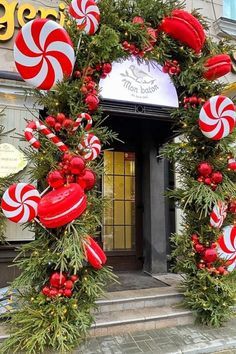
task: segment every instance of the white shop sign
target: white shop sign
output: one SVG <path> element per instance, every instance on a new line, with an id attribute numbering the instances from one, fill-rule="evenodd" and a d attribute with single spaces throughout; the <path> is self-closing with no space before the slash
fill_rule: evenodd
<path id="1" fill-rule="evenodd" d="M 164 73 L 163 73 L 161 65 L 153 61 L 138 61 L 134 56 L 122 62 L 114 62 L 112 66 L 112 71 L 107 78 L 100 80 L 101 97 L 104 99 L 137 103 L 148 104 L 159 106 L 173 107 L 175 108 L 179 107 L 179 102 L 177 92 L 173 83 L 169 75 Z"/>

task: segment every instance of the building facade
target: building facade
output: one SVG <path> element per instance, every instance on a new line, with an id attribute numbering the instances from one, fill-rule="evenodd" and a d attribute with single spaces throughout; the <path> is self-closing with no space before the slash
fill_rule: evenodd
<path id="1" fill-rule="evenodd" d="M 155 103 L 138 98 L 134 99 L 123 98 L 117 99 L 104 95 L 103 104 L 104 113 L 110 116 L 105 123 L 119 134 L 119 139 L 112 148 L 104 151 L 104 163 L 106 172 L 101 183 L 103 194 L 111 199 L 110 207 L 105 210 L 100 240 L 108 256 L 109 264 L 120 270 L 142 269 L 150 274 L 164 273 L 168 271 L 168 255 L 170 251 L 169 239 L 170 233 L 179 228 L 181 216 L 181 212 L 175 210 L 164 195 L 166 189 L 174 184 L 174 178 L 167 162 L 158 158 L 160 146 L 169 139 L 173 137 L 170 119 L 170 107 L 162 102 Z M 25 22 L 38 16 L 53 18 L 63 25 L 64 19 L 63 10 L 65 6 L 62 2 L 55 0 L 32 1 L 26 0 L 0 0 L 0 108 L 4 109 L 5 115 L 1 123 L 5 126 L 7 131 L 15 128 L 14 132 L 1 139 L 0 143 L 9 143 L 15 146 L 24 148 L 28 144 L 15 138 L 17 133 L 22 134 L 25 124 L 25 119 L 35 119 L 42 107 L 36 106 L 30 97 L 25 96 L 26 84 L 19 79 L 13 60 L 13 43 L 18 30 Z M 215 40 L 219 40 L 224 34 L 236 35 L 236 6 L 233 0 L 186 0 L 186 8 L 190 11 L 194 8 L 200 8 L 202 13 L 210 19 L 210 34 Z M 7 268 L 14 258 L 16 246 L 24 242 L 29 242 L 35 236 L 17 225 L 8 222 L 6 237 L 9 244 L 0 246 L 0 260 L 1 274 L 0 287 L 16 275 L 14 268 Z M 126 92 L 131 91 L 132 96 L 137 89 L 126 80 L 125 85 Z M 230 85 L 235 81 L 235 74 L 233 73 L 223 79 Z M 234 95 L 234 87 L 232 84 L 229 89 L 229 94 Z M 157 89 L 153 85 L 149 90 L 152 94 Z M 145 84 L 140 90 L 148 90 Z"/>

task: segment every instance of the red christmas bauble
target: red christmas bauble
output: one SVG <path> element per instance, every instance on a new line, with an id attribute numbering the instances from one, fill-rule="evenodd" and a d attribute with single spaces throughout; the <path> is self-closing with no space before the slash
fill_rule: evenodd
<path id="1" fill-rule="evenodd" d="M 49 297 L 56 297 L 58 294 L 58 290 L 56 289 L 51 289 L 49 295 Z"/>
<path id="2" fill-rule="evenodd" d="M 50 294 L 50 288 L 46 286 L 44 288 L 43 286 L 42 292 L 45 296 L 49 296 Z"/>
<path id="3" fill-rule="evenodd" d="M 112 65 L 109 63 L 104 63 L 102 68 L 103 72 L 103 73 L 108 74 L 112 71 Z"/>
<path id="4" fill-rule="evenodd" d="M 73 289 L 74 284 L 72 280 L 67 280 L 64 285 L 65 289 Z"/>
<path id="5" fill-rule="evenodd" d="M 93 189 L 96 183 L 96 174 L 90 169 L 85 169 L 83 174 L 82 175 L 77 177 L 77 182 L 81 187 L 83 189 L 86 191 Z"/>
<path id="6" fill-rule="evenodd" d="M 208 177 L 204 179 L 204 183 L 207 185 L 211 185 L 212 181 L 211 178 Z"/>
<path id="7" fill-rule="evenodd" d="M 70 183 L 68 184 L 73 183 L 75 182 L 75 176 L 73 175 L 67 175 L 66 177 L 67 183 Z"/>
<path id="8" fill-rule="evenodd" d="M 54 126 L 55 128 L 56 120 L 54 117 L 50 116 L 48 116 L 45 120 L 46 124 L 51 127 L 53 128 Z"/>
<path id="9" fill-rule="evenodd" d="M 63 122 L 66 118 L 66 116 L 62 113 L 58 113 L 56 117 L 56 119 L 61 125 Z"/>
<path id="10" fill-rule="evenodd" d="M 81 76 L 81 72 L 77 70 L 77 71 L 74 72 L 74 77 L 76 78 L 80 78 Z"/>
<path id="11" fill-rule="evenodd" d="M 48 174 L 47 179 L 48 184 L 53 188 L 58 188 L 64 185 L 65 184 L 65 180 L 61 173 L 58 171 L 53 171 Z"/>
<path id="12" fill-rule="evenodd" d="M 86 105 L 87 103 L 88 108 L 90 111 L 94 111 L 97 110 L 98 107 L 100 102 L 97 96 L 89 94 L 86 98 L 85 101 Z"/>
<path id="13" fill-rule="evenodd" d="M 66 289 L 63 291 L 63 295 L 67 297 L 71 297 L 72 295 L 72 290 L 70 289 Z"/>
<path id="14" fill-rule="evenodd" d="M 218 257 L 217 254 L 216 250 L 213 248 L 209 248 L 207 249 L 206 249 L 204 253 L 203 260 L 207 263 L 212 263 L 216 261 Z"/>
<path id="15" fill-rule="evenodd" d="M 191 238 L 192 242 L 197 243 L 199 240 L 199 238 L 197 234 L 192 234 Z"/>
<path id="16" fill-rule="evenodd" d="M 198 170 L 198 174 L 201 176 L 207 177 L 210 176 L 213 170 L 212 166 L 207 162 L 203 162 L 199 164 L 197 170 Z"/>
<path id="17" fill-rule="evenodd" d="M 221 267 L 218 267 L 218 270 L 221 275 L 223 275 L 225 271 L 225 268 L 223 266 L 219 266 Z"/>
<path id="18" fill-rule="evenodd" d="M 69 153 L 65 153 L 62 158 L 64 162 L 65 161 L 69 161 L 74 157 Z"/>
<path id="19" fill-rule="evenodd" d="M 85 168 L 85 160 L 81 157 L 77 156 L 79 157 L 73 157 L 70 161 L 70 163 L 69 167 L 72 174 L 77 175 L 81 174 L 82 172 Z"/>
<path id="20" fill-rule="evenodd" d="M 236 214 L 236 200 L 232 200 L 231 202 L 230 200 L 229 207 L 229 212 L 235 214 Z"/>
<path id="21" fill-rule="evenodd" d="M 133 18 L 132 23 L 137 24 L 144 24 L 144 19 L 142 17 L 138 16 L 137 16 Z"/>
<path id="22" fill-rule="evenodd" d="M 211 178 L 213 183 L 218 184 L 222 182 L 223 180 L 223 176 L 221 172 L 217 171 L 212 173 Z"/>
<path id="23" fill-rule="evenodd" d="M 76 275 L 72 275 L 70 278 L 72 282 L 75 282 L 80 278 Z"/>
<path id="24" fill-rule="evenodd" d="M 62 127 L 61 123 L 57 122 L 54 127 L 55 131 L 57 131 L 57 132 L 61 130 L 62 128 Z"/>
<path id="25" fill-rule="evenodd" d="M 51 276 L 49 281 L 51 286 L 55 288 L 59 288 L 63 286 L 64 285 L 66 281 L 66 277 L 61 273 L 57 272 L 54 272 Z"/>
<path id="26" fill-rule="evenodd" d="M 205 247 L 203 245 L 199 244 L 195 244 L 195 247 L 194 245 L 196 252 L 201 253 L 205 250 Z"/>
<path id="27" fill-rule="evenodd" d="M 72 183 L 54 190 L 50 192 L 43 196 L 39 204 L 38 209 L 38 216 L 41 222 L 45 227 L 50 228 L 55 228 L 66 225 L 72 221 L 80 216 L 85 210 L 87 206 L 87 199 L 83 189 L 76 183 Z"/>
<path id="28" fill-rule="evenodd" d="M 68 130 L 72 129 L 74 125 L 74 123 L 72 119 L 65 119 L 63 122 L 62 127 Z"/>

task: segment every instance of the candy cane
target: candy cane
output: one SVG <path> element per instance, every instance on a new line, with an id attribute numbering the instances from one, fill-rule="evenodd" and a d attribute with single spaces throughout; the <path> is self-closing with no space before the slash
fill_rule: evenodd
<path id="1" fill-rule="evenodd" d="M 41 122 L 37 120 L 29 122 L 25 130 L 25 134 L 24 134 L 26 139 L 35 149 L 39 149 L 40 147 L 40 142 L 34 137 L 33 133 L 36 131 L 40 132 L 44 135 L 53 143 L 57 146 L 60 151 L 64 152 L 69 150 L 67 146 L 49 129 Z"/>
<path id="2" fill-rule="evenodd" d="M 87 122 L 87 124 L 84 129 L 87 131 L 91 129 L 93 122 L 92 118 L 89 114 L 85 113 L 80 113 L 82 114 L 79 114 L 77 119 L 76 120 L 74 124 L 73 130 L 71 131 L 75 132 L 78 128 L 80 126 L 81 126 L 83 120 L 85 119 Z"/>

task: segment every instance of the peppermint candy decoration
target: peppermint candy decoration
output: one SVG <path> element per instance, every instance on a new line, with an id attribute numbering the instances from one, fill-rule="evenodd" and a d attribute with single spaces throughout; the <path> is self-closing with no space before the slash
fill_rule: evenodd
<path id="1" fill-rule="evenodd" d="M 220 228 L 222 225 L 227 215 L 227 211 L 226 213 L 228 207 L 226 203 L 221 201 L 219 201 L 213 208 L 213 209 L 210 215 L 210 225 L 215 228 Z"/>
<path id="2" fill-rule="evenodd" d="M 1 203 L 2 210 L 5 216 L 11 221 L 15 223 L 23 223 L 28 222 L 32 220 L 36 217 L 38 209 L 38 205 L 40 201 L 40 195 L 34 186 L 24 183 L 19 183 L 11 186 L 7 189 L 3 195 Z"/>
<path id="3" fill-rule="evenodd" d="M 49 90 L 55 86 L 58 81 L 62 81 L 64 76 L 70 77 L 73 71 L 75 60 L 75 55 L 72 42 L 68 34 L 64 28 L 54 21 L 46 19 L 35 19 L 26 24 L 17 35 L 14 46 L 14 56 L 16 67 L 22 78 L 36 88 L 43 90 Z"/>
<path id="4" fill-rule="evenodd" d="M 92 118 L 89 114 L 85 113 L 80 113 L 82 114 L 79 114 L 77 119 L 76 120 L 74 124 L 73 130 L 71 131 L 75 132 L 81 125 L 83 120 L 86 120 L 87 122 L 87 124 L 84 129 L 85 130 L 87 131 L 91 129 L 93 122 Z"/>
<path id="5" fill-rule="evenodd" d="M 40 147 L 40 142 L 34 137 L 33 133 L 36 131 L 40 132 L 48 138 L 51 142 L 57 146 L 60 151 L 64 152 L 69 150 L 67 146 L 48 128 L 41 122 L 36 120 L 36 121 L 29 122 L 25 130 L 24 134 L 26 139 L 35 149 L 39 149 Z"/>
<path id="6" fill-rule="evenodd" d="M 86 160 L 95 160 L 99 155 L 101 151 L 101 145 L 100 141 L 95 135 L 90 133 L 91 134 L 86 134 L 81 142 L 78 147 L 80 151 L 81 149 L 83 156 L 83 158 Z"/>
<path id="7" fill-rule="evenodd" d="M 199 125 L 200 129 L 205 136 L 211 139 L 215 140 L 219 140 L 229 135 L 233 130 L 235 126 L 236 118 L 236 114 L 234 105 L 232 101 L 228 98 L 224 96 L 215 96 L 209 99 L 203 106 L 200 112 L 199 121 Z"/>
<path id="8" fill-rule="evenodd" d="M 236 265 L 236 226 L 231 225 L 226 227 L 223 230 L 223 234 L 219 237 L 218 242 L 217 251 L 220 258 L 226 261 L 227 269 L 231 272 L 235 269 Z"/>
<path id="9" fill-rule="evenodd" d="M 71 4 L 69 7 L 69 12 L 72 17 L 76 19 L 78 29 L 83 30 L 86 34 L 93 35 L 97 30 L 99 25 L 100 19 L 100 12 L 98 7 L 95 2 L 96 1 L 90 0 L 72 0 Z"/>

